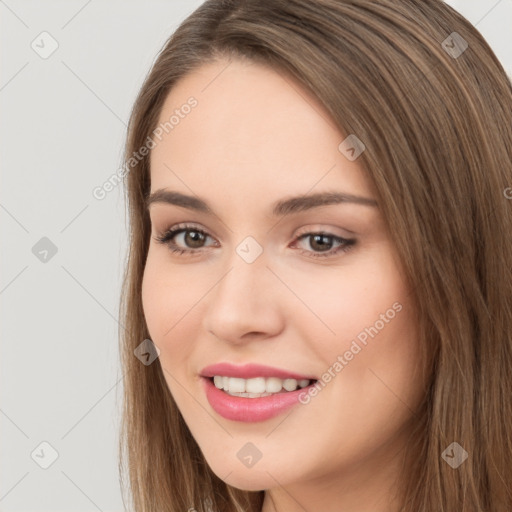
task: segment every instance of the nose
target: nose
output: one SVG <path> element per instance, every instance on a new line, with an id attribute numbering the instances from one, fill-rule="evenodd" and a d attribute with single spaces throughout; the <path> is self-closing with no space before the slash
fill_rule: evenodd
<path id="1" fill-rule="evenodd" d="M 233 344 L 242 344 L 255 339 L 260 340 L 276 336 L 283 328 L 283 317 L 284 311 L 283 304 L 279 301 L 284 300 L 283 290 L 278 289 L 283 286 L 271 270 L 267 266 L 268 261 L 261 255 L 255 262 L 247 263 L 236 254 L 229 261 L 227 270 L 208 295 L 208 301 L 204 311 L 203 324 L 206 330 L 211 333 L 217 338 Z"/>

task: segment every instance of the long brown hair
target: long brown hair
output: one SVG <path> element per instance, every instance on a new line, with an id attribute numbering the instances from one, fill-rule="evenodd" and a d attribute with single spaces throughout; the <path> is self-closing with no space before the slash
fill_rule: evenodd
<path id="1" fill-rule="evenodd" d="M 159 359 L 146 367 L 133 352 L 149 336 L 141 303 L 141 285 L 151 231 L 145 201 L 150 188 L 149 155 L 140 157 L 140 151 L 155 130 L 164 101 L 175 83 L 187 73 L 217 58 L 248 59 L 273 67 L 312 92 L 325 106 L 342 133 L 355 134 L 367 148 L 358 158 L 377 190 L 377 198 L 417 304 L 418 324 L 430 385 L 415 420 L 416 428 L 400 483 L 404 512 L 511 512 L 512 506 L 512 189 L 512 83 L 484 38 L 464 17 L 439 0 L 208 0 L 187 17 L 165 44 L 144 83 L 134 105 L 128 129 L 125 159 L 130 162 L 125 182 L 130 225 L 130 238 L 120 308 L 125 330 L 120 332 L 121 361 L 125 379 L 119 466 L 124 494 L 130 485 L 130 502 L 137 512 L 207 510 L 206 503 L 216 512 L 260 512 L 265 492 L 247 492 L 229 486 L 211 471 L 169 392 Z M 441 455 L 455 441 L 468 452 L 468 459 L 454 470 Z"/>

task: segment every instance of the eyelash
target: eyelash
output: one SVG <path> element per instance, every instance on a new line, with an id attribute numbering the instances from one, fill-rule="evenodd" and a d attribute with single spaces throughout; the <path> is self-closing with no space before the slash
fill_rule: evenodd
<path id="1" fill-rule="evenodd" d="M 336 248 L 326 252 L 321 253 L 300 249 L 301 254 L 309 254 L 309 257 L 316 258 L 321 258 L 332 257 L 341 252 L 346 254 L 356 243 L 357 239 L 347 239 L 322 231 L 318 232 L 310 232 L 302 234 L 295 238 L 294 242 L 299 241 L 310 236 L 317 235 L 322 235 L 331 238 L 335 241 L 344 244 Z M 193 226 L 184 224 L 168 230 L 159 236 L 154 238 L 157 242 L 168 246 L 172 253 L 180 255 L 201 252 L 201 249 L 184 249 L 180 248 L 170 240 L 180 233 L 190 231 L 199 233 L 208 237 L 210 236 L 207 232 Z"/>

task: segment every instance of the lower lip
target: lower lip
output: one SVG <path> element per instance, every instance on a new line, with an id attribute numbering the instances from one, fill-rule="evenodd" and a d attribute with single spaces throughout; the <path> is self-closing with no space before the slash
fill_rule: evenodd
<path id="1" fill-rule="evenodd" d="M 290 392 L 277 393 L 269 396 L 257 398 L 252 398 L 232 396 L 221 390 L 216 387 L 210 378 L 202 377 L 204 383 L 207 399 L 213 409 L 220 415 L 229 420 L 244 422 L 255 422 L 264 421 L 279 415 L 279 414 L 299 403 L 299 398 L 302 393 L 307 393 L 314 383 L 306 387 Z"/>

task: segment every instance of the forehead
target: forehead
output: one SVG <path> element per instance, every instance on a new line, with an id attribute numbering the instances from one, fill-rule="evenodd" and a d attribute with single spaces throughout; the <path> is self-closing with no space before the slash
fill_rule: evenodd
<path id="1" fill-rule="evenodd" d="M 151 152 L 151 191 L 166 188 L 206 196 L 221 192 L 226 196 L 242 201 L 255 196 L 271 202 L 285 195 L 305 194 L 309 191 L 338 190 L 354 194 L 371 196 L 371 186 L 358 161 L 350 162 L 337 148 L 346 137 L 336 126 L 321 103 L 292 79 L 270 68 L 251 62 L 222 60 L 206 64 L 184 77 L 175 85 L 166 99 L 159 118 L 159 126 L 168 126 Z"/>

